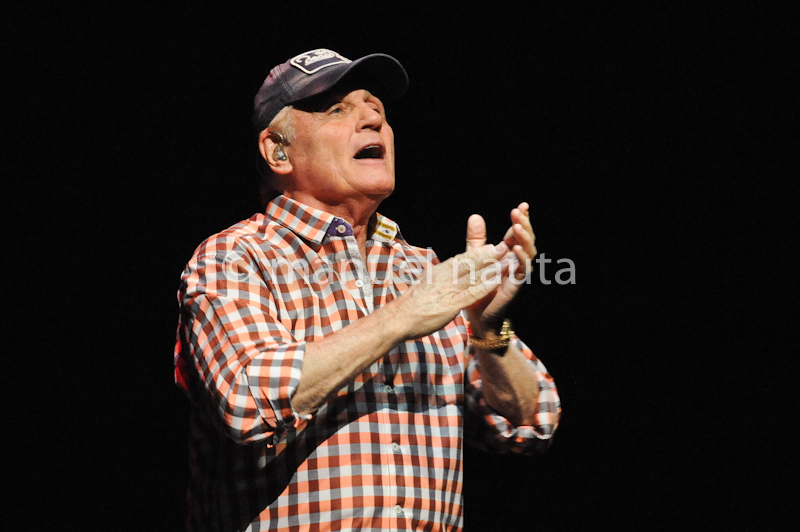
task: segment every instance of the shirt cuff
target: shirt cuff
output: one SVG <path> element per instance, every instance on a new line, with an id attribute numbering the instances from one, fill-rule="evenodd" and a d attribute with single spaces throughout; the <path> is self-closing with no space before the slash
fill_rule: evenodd
<path id="1" fill-rule="evenodd" d="M 292 430 L 301 430 L 313 416 L 312 414 L 302 415 L 293 408 L 292 399 L 299 386 L 306 345 L 305 341 L 279 346 L 253 359 L 247 368 L 250 393 L 255 400 L 260 413 L 265 422 L 275 428 L 276 434 Z"/>

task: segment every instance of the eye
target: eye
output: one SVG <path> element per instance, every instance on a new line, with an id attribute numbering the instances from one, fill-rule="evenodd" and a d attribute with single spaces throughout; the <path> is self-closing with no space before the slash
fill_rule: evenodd
<path id="1" fill-rule="evenodd" d="M 344 112 L 344 107 L 342 104 L 338 103 L 332 106 L 328 109 L 328 113 L 331 114 L 339 114 Z"/>

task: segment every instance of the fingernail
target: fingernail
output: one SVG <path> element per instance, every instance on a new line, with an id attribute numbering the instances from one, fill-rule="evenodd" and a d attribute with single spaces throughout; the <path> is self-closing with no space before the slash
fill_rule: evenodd
<path id="1" fill-rule="evenodd" d="M 501 243 L 495 246 L 495 251 L 498 252 L 504 252 L 508 250 L 508 248 L 505 242 L 501 242 Z"/>

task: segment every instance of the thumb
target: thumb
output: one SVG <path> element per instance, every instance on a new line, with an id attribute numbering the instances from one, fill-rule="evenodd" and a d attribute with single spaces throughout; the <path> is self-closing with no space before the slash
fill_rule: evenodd
<path id="1" fill-rule="evenodd" d="M 466 236 L 467 250 L 477 248 L 486 244 L 486 225 L 483 217 L 477 214 L 473 214 L 468 218 Z"/>

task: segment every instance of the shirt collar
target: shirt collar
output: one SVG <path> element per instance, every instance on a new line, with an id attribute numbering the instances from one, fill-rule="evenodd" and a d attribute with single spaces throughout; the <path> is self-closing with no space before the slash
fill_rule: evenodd
<path id="1" fill-rule="evenodd" d="M 349 223 L 344 220 L 324 211 L 314 208 L 281 195 L 271 201 L 267 207 L 266 216 L 287 228 L 300 237 L 315 244 L 321 244 L 326 237 L 353 236 L 352 228 Z M 391 242 L 397 237 L 401 238 L 397 224 L 390 219 L 376 212 L 376 223 L 371 239 L 380 241 Z"/>

